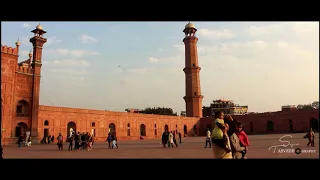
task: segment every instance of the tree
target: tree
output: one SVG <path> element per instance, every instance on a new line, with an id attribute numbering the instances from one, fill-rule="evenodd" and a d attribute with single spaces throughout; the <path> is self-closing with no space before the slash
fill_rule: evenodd
<path id="1" fill-rule="evenodd" d="M 312 104 L 304 104 L 306 105 L 299 104 L 297 107 L 297 109 L 302 110 L 308 110 L 317 109 L 315 108 L 314 107 Z"/>
<path id="2" fill-rule="evenodd" d="M 144 110 L 139 112 L 139 113 L 150 114 L 168 115 L 173 116 L 177 116 L 177 113 L 174 113 L 172 108 L 162 107 L 155 107 L 151 108 L 149 107 L 145 109 Z"/>
<path id="3" fill-rule="evenodd" d="M 319 101 L 315 101 L 310 105 L 315 109 L 319 109 Z"/>

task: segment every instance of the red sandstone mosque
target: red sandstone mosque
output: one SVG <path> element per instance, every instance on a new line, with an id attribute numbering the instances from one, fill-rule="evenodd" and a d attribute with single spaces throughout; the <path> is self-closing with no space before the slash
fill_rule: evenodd
<path id="1" fill-rule="evenodd" d="M 200 68 L 198 63 L 197 46 L 198 39 L 196 35 L 197 30 L 193 24 L 189 23 L 185 27 L 183 31 L 185 35 L 183 41 L 185 45 L 185 66 L 183 70 L 185 74 L 185 95 L 183 98 L 186 103 L 186 117 L 178 116 L 171 116 L 109 111 L 39 105 L 40 85 L 43 47 L 47 40 L 44 36 L 46 32 L 40 24 L 31 32 L 35 34 L 30 40 L 33 46 L 33 52 L 29 54 L 29 58 L 19 63 L 18 62 L 20 42 L 16 42 L 16 47 L 1 46 L 1 115 L 2 137 L 1 141 L 6 144 L 16 142 L 16 138 L 21 134 L 30 132 L 33 139 L 41 140 L 44 135 L 54 135 L 55 137 L 61 132 L 63 136 L 69 135 L 71 130 L 79 132 L 88 132 L 93 133 L 97 140 L 105 140 L 109 132 L 115 132 L 119 139 L 138 139 L 142 136 L 146 139 L 159 138 L 165 129 L 180 132 L 186 136 L 195 136 L 204 135 L 206 128 L 210 127 L 212 123 L 212 118 L 203 118 L 202 103 L 203 97 L 201 93 L 200 82 Z M 301 132 L 305 131 L 311 127 L 318 130 L 319 113 L 318 109 L 313 110 L 308 110 L 282 111 L 276 112 L 255 114 L 235 115 L 235 118 L 243 123 L 244 129 L 250 134 Z"/>

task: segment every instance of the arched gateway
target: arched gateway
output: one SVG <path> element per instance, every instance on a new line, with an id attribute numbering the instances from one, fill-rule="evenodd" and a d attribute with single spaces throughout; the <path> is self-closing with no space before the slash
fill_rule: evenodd
<path id="1" fill-rule="evenodd" d="M 164 130 L 165 131 L 169 131 L 169 126 L 166 124 L 165 123 Z"/>
<path id="2" fill-rule="evenodd" d="M 311 118 L 310 121 L 310 129 L 311 127 L 314 131 L 318 131 L 319 129 L 319 120 L 315 119 L 316 118 Z"/>
<path id="3" fill-rule="evenodd" d="M 140 136 L 146 136 L 146 126 L 143 124 L 141 124 L 140 127 Z"/>
<path id="4" fill-rule="evenodd" d="M 187 135 L 188 133 L 187 125 L 184 125 L 184 135 Z"/>
<path id="5" fill-rule="evenodd" d="M 114 123 L 110 123 L 109 126 L 109 132 L 110 134 L 114 134 L 115 136 L 116 132 L 116 125 Z"/>
<path id="6" fill-rule="evenodd" d="M 22 122 L 21 122 L 17 124 L 16 129 L 15 136 L 18 137 L 21 135 L 25 135 L 27 130 L 28 130 L 28 127 L 26 123 Z"/>
<path id="7" fill-rule="evenodd" d="M 76 123 L 72 121 L 70 121 L 67 125 L 67 137 L 69 137 L 74 134 L 76 133 Z"/>

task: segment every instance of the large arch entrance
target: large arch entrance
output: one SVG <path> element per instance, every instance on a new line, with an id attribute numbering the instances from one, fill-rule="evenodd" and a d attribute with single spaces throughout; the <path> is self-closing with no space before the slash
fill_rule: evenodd
<path id="1" fill-rule="evenodd" d="M 164 131 L 169 131 L 169 126 L 166 124 L 164 127 Z"/>
<path id="2" fill-rule="evenodd" d="M 23 122 L 19 122 L 21 123 L 18 123 L 16 127 L 15 136 L 18 137 L 21 135 L 25 135 L 28 128 L 27 124 Z"/>
<path id="3" fill-rule="evenodd" d="M 289 123 L 289 131 L 292 132 L 294 131 L 293 124 L 293 122 L 290 118 Z"/>
<path id="4" fill-rule="evenodd" d="M 144 124 L 141 124 L 140 127 L 140 136 L 146 136 L 146 128 Z"/>
<path id="5" fill-rule="evenodd" d="M 272 121 L 268 121 L 267 124 L 267 131 L 269 132 L 273 132 L 274 130 L 274 123 Z"/>
<path id="6" fill-rule="evenodd" d="M 130 136 L 130 123 L 128 123 L 127 126 L 127 136 Z"/>
<path id="7" fill-rule="evenodd" d="M 69 137 L 75 134 L 76 132 L 76 123 L 72 121 L 70 121 L 67 125 L 67 137 Z"/>
<path id="8" fill-rule="evenodd" d="M 184 129 L 184 135 L 187 135 L 188 133 L 187 125 L 184 125 L 183 131 Z"/>
<path id="9" fill-rule="evenodd" d="M 317 119 L 313 118 L 311 118 L 310 121 L 310 128 L 311 128 L 315 131 L 319 131 L 319 121 Z"/>
<path id="10" fill-rule="evenodd" d="M 112 134 L 116 135 L 116 125 L 114 123 L 110 123 L 109 126 L 109 133 Z"/>
<path id="11" fill-rule="evenodd" d="M 250 133 L 253 133 L 254 129 L 253 123 L 251 121 L 250 123 Z"/>

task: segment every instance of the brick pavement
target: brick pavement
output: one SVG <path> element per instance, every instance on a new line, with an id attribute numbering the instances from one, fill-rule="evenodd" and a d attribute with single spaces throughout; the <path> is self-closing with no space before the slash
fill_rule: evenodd
<path id="1" fill-rule="evenodd" d="M 90 159 L 99 158 L 99 159 L 106 158 L 212 158 L 212 149 L 208 148 L 204 148 L 204 137 L 191 137 L 183 139 L 183 144 L 180 144 L 179 148 L 169 148 L 163 149 L 159 140 L 123 141 L 119 143 L 119 149 L 108 149 L 106 143 L 99 142 L 94 145 L 93 151 L 87 152 L 76 152 L 67 150 L 68 146 L 66 142 L 63 151 L 58 151 L 56 145 L 34 145 L 31 147 L 18 148 L 14 145 L 4 146 L 4 158 L 92 158 Z M 302 138 L 304 134 L 290 134 L 294 137 L 289 141 L 293 144 L 301 144 L 292 148 L 298 147 L 304 149 L 316 150 L 316 153 L 310 154 L 289 154 L 273 153 L 273 150 L 268 151 L 269 147 L 281 144 L 278 139 L 283 135 L 257 135 L 249 136 L 252 145 L 249 147 L 248 158 L 319 158 L 319 138 L 318 133 L 315 141 L 316 147 L 306 147 L 307 140 Z"/>

